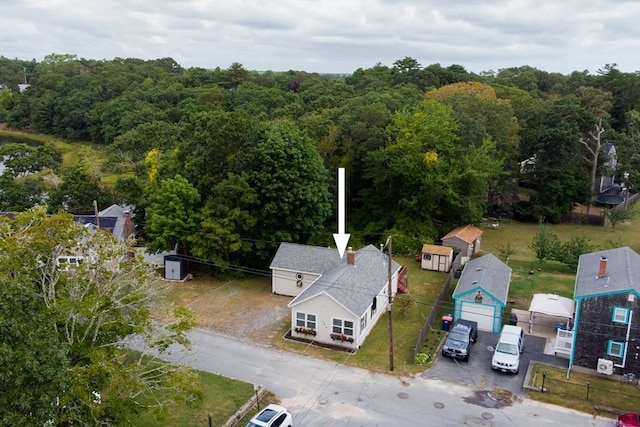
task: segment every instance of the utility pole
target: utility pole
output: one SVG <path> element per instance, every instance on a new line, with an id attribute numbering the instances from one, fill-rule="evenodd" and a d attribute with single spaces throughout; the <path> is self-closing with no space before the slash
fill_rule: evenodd
<path id="1" fill-rule="evenodd" d="M 388 247 L 388 328 L 389 350 L 389 367 L 390 371 L 394 371 L 393 341 L 392 329 L 392 304 L 393 300 L 392 293 L 392 238 L 390 235 L 387 241 Z"/>

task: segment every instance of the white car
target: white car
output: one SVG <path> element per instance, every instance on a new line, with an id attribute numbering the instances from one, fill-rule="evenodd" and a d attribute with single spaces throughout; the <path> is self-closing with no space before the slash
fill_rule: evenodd
<path id="1" fill-rule="evenodd" d="M 245 427 L 292 427 L 292 414 L 287 411 L 284 407 L 274 404 L 270 404 L 253 417 Z"/>
<path id="2" fill-rule="evenodd" d="M 501 333 L 500 338 L 495 348 L 492 360 L 492 369 L 518 374 L 519 370 L 519 361 L 520 355 L 523 351 L 524 335 L 521 327 L 509 325 L 505 325 Z"/>

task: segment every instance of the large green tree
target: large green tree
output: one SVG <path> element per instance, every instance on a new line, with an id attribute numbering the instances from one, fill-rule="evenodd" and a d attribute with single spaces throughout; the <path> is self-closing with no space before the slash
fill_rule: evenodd
<path id="1" fill-rule="evenodd" d="M 202 205 L 200 195 L 190 182 L 180 175 L 176 175 L 174 178 L 162 180 L 159 186 L 152 191 L 149 197 L 145 220 L 145 233 L 151 240 L 148 246 L 151 250 L 160 251 L 178 248 L 180 252 L 185 254 L 189 252 L 187 243 L 191 234 L 197 232 L 197 214 Z"/>
<path id="2" fill-rule="evenodd" d="M 41 426 L 50 420 L 55 425 L 118 425 L 130 415 L 154 407 L 162 407 L 170 399 L 197 399 L 194 377 L 188 370 L 142 356 L 133 358 L 121 347 L 121 340 L 134 333 L 147 344 L 147 348 L 163 352 L 173 341 L 188 345 L 183 333 L 193 325 L 192 313 L 181 309 L 176 312 L 176 321 L 166 325 L 158 325 L 151 322 L 150 315 L 163 290 L 151 267 L 141 259 L 128 256 L 133 249 L 104 232 L 94 232 L 73 222 L 72 216 L 65 214 L 47 215 L 45 207 L 19 214 L 13 220 L 3 219 L 0 224 L 0 281 L 2 288 L 0 327 L 0 345 L 3 351 L 0 360 L 1 401 L 0 416 L 3 426 Z M 85 262 L 63 271 L 58 262 L 59 256 L 81 257 Z"/>
<path id="3" fill-rule="evenodd" d="M 271 256 L 274 248 L 283 241 L 307 243 L 324 231 L 324 225 L 331 212 L 331 199 L 328 187 L 328 176 L 313 142 L 290 121 L 277 121 L 263 124 L 251 146 L 236 156 L 234 171 L 236 175 L 245 174 L 248 185 L 255 191 L 256 197 L 250 208 L 250 214 L 258 221 L 247 237 L 254 238 L 257 256 L 264 260 Z"/>
<path id="4" fill-rule="evenodd" d="M 439 232 L 438 224 L 442 224 L 444 228 L 470 222 L 477 222 L 485 211 L 487 186 L 489 182 L 500 174 L 502 162 L 496 158 L 495 144 L 488 139 L 478 146 L 464 146 L 458 143 L 457 124 L 450 108 L 436 101 L 425 100 L 414 108 L 401 111 L 394 115 L 389 131 L 390 138 L 385 147 L 370 154 L 370 166 L 367 172 L 373 179 L 374 185 L 371 190 L 366 192 L 365 210 L 372 213 L 371 217 L 378 219 L 366 227 L 372 233 L 380 233 L 386 229 L 393 228 L 423 239 L 436 238 Z"/>

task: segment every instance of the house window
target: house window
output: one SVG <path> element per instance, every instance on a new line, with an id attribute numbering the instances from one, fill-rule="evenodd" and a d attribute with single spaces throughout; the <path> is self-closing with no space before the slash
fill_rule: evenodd
<path id="1" fill-rule="evenodd" d="M 611 340 L 608 341 L 607 355 L 621 358 L 623 357 L 624 349 L 625 344 L 622 342 Z"/>
<path id="2" fill-rule="evenodd" d="M 629 322 L 630 310 L 629 308 L 614 306 L 612 314 L 612 321 L 618 323 L 622 323 L 626 324 Z"/>
<path id="3" fill-rule="evenodd" d="M 306 328 L 314 330 L 316 329 L 316 315 L 300 312 L 296 312 L 296 327 Z"/>
<path id="4" fill-rule="evenodd" d="M 427 253 L 423 254 L 423 259 L 426 261 L 430 261 L 431 259 L 431 254 L 425 254 Z"/>
<path id="5" fill-rule="evenodd" d="M 361 333 L 365 330 L 367 323 L 367 313 L 366 313 L 361 317 L 360 321 Z"/>
<path id="6" fill-rule="evenodd" d="M 374 296 L 371 308 L 371 315 L 373 318 L 373 316 L 377 311 L 377 296 Z"/>
<path id="7" fill-rule="evenodd" d="M 333 319 L 333 323 L 332 332 L 336 334 L 341 334 L 346 336 L 353 337 L 354 333 L 354 322 L 346 320 L 338 319 Z"/>

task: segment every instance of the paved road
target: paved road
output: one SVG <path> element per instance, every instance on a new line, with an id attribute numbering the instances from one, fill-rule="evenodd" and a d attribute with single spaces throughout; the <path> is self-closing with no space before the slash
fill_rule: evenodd
<path id="1" fill-rule="evenodd" d="M 596 418 L 568 409 L 547 405 L 528 399 L 502 400 L 500 396 L 491 393 L 480 384 L 472 387 L 424 377 L 406 378 L 374 373 L 337 363 L 253 345 L 207 331 L 193 330 L 189 335 L 193 348 L 188 352 L 175 348 L 164 358 L 210 372 L 265 386 L 279 397 L 284 405 L 294 414 L 294 426 L 317 427 L 347 426 L 352 427 L 473 426 L 508 426 L 512 427 L 565 426 L 586 426 L 601 427 L 614 425 L 611 420 Z M 126 345 L 141 350 L 140 342 L 132 341 Z"/>

